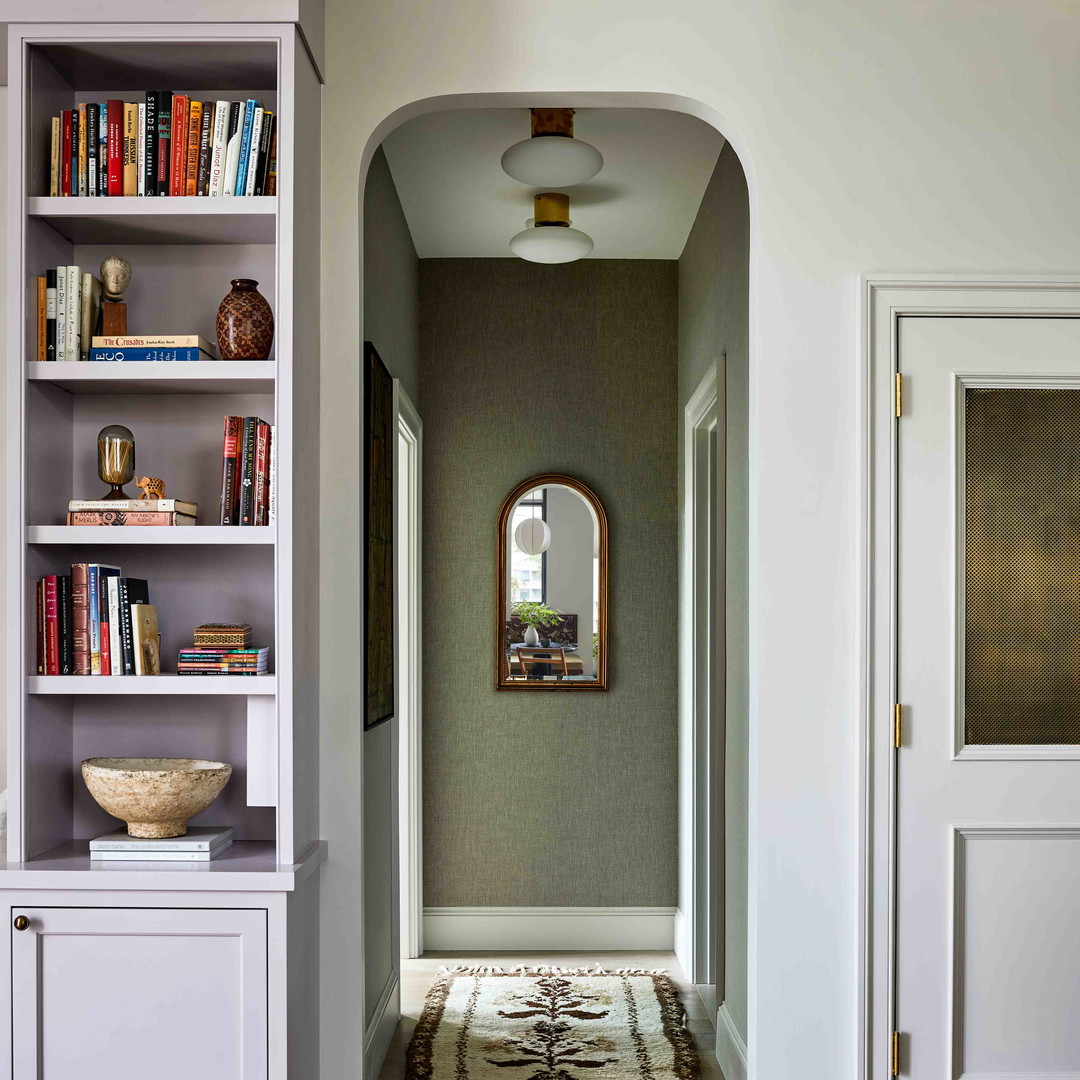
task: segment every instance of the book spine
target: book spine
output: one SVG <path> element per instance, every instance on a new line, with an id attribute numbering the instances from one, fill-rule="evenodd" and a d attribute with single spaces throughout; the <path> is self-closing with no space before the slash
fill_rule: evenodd
<path id="1" fill-rule="evenodd" d="M 89 344 L 93 328 L 93 298 L 94 292 L 93 285 L 94 279 L 92 274 L 84 272 L 81 276 L 79 325 L 79 354 L 77 358 L 81 361 L 87 360 Z"/>
<path id="2" fill-rule="evenodd" d="M 173 102 L 173 94 L 169 91 L 159 91 L 157 103 L 156 166 L 156 195 L 161 196 L 168 196 L 170 192 L 171 142 Z"/>
<path id="3" fill-rule="evenodd" d="M 102 675 L 121 674 L 119 640 L 118 601 L 118 576 L 105 577 L 103 594 L 105 602 L 105 622 L 102 628 Z"/>
<path id="4" fill-rule="evenodd" d="M 259 152 L 264 114 L 264 110 L 257 105 L 253 118 L 243 194 L 253 196 L 255 192 Z"/>
<path id="5" fill-rule="evenodd" d="M 276 425 L 270 425 L 270 454 L 269 463 L 267 524 L 272 525 L 276 523 L 277 495 L 276 488 L 277 455 L 276 434 Z"/>
<path id="6" fill-rule="evenodd" d="M 129 851 L 91 852 L 91 861 L 172 862 L 208 862 L 232 845 L 231 840 L 209 852 L 187 851 Z"/>
<path id="7" fill-rule="evenodd" d="M 57 272 L 55 268 L 46 271 L 46 361 L 55 361 L 57 356 Z"/>
<path id="8" fill-rule="evenodd" d="M 146 131 L 146 107 L 144 102 L 136 105 L 137 119 L 137 159 L 136 164 L 137 172 L 136 183 L 138 196 L 146 196 L 146 154 L 147 150 Z"/>
<path id="9" fill-rule="evenodd" d="M 59 151 L 60 165 L 60 196 L 68 196 L 72 194 L 71 157 L 70 151 L 72 136 L 72 110 L 63 110 L 61 114 L 61 135 Z"/>
<path id="10" fill-rule="evenodd" d="M 139 603 L 131 605 L 131 616 L 133 625 L 135 674 L 145 676 L 156 676 L 161 674 L 159 639 L 157 620 L 157 610 L 155 605 Z"/>
<path id="11" fill-rule="evenodd" d="M 92 348 L 197 348 L 212 355 L 214 347 L 200 335 L 182 335 L 116 336 L 94 335 L 89 343 Z"/>
<path id="12" fill-rule="evenodd" d="M 72 615 L 73 671 L 75 675 L 87 675 L 91 674 L 90 657 L 89 611 L 88 564 L 76 563 L 71 566 L 71 599 Z"/>
<path id="13" fill-rule="evenodd" d="M 228 121 L 230 105 L 228 101 L 217 101 L 215 105 L 211 149 L 208 190 L 209 197 L 219 197 L 223 194 L 226 144 L 228 133 Z"/>
<path id="14" fill-rule="evenodd" d="M 35 277 L 35 297 L 37 336 L 36 360 L 43 362 L 47 360 L 47 337 L 48 333 L 47 310 L 47 288 L 45 275 Z"/>
<path id="15" fill-rule="evenodd" d="M 89 564 L 87 574 L 88 618 L 90 675 L 101 675 L 101 612 L 99 600 L 100 576 L 100 568 L 98 564 Z"/>
<path id="16" fill-rule="evenodd" d="M 268 486 L 270 443 L 270 429 L 268 424 L 261 421 L 257 423 L 254 475 L 254 515 L 253 524 L 260 526 L 266 525 L 268 520 Z"/>
<path id="17" fill-rule="evenodd" d="M 78 108 L 71 109 L 72 119 L 71 137 L 69 147 L 69 153 L 71 160 L 70 194 L 76 197 L 79 193 L 79 117 Z"/>
<path id="18" fill-rule="evenodd" d="M 105 197 L 108 193 L 108 135 L 107 102 L 98 102 L 98 197 Z"/>
<path id="19" fill-rule="evenodd" d="M 118 578 L 118 614 L 120 645 L 120 656 L 121 660 L 120 673 L 126 676 L 135 674 L 133 639 L 131 615 L 131 606 L 129 594 L 129 578 Z"/>
<path id="20" fill-rule="evenodd" d="M 124 143 L 123 137 L 124 113 L 124 103 L 117 99 L 108 99 L 106 113 L 107 137 L 107 195 L 111 197 L 124 195 L 124 163 L 123 159 Z"/>
<path id="21" fill-rule="evenodd" d="M 236 194 L 236 182 L 242 138 L 243 116 L 244 105 L 240 102 L 230 102 L 227 127 L 225 163 L 223 182 L 223 194 L 227 196 Z"/>
<path id="22" fill-rule="evenodd" d="M 258 103 L 253 99 L 248 99 L 245 103 L 235 187 L 235 194 L 244 195 L 246 191 L 247 163 L 250 155 L 252 128 L 254 121 L 254 116 Z"/>
<path id="23" fill-rule="evenodd" d="M 45 675 L 56 675 L 60 674 L 59 665 L 60 652 L 59 637 L 59 613 L 58 609 L 59 591 L 57 575 L 45 575 L 44 582 L 45 644 L 46 648 Z"/>
<path id="24" fill-rule="evenodd" d="M 81 293 L 82 277 L 80 269 L 77 265 L 69 265 L 67 269 L 67 289 L 66 342 L 64 359 L 68 361 L 78 361 L 80 357 L 79 334 L 81 327 Z"/>
<path id="25" fill-rule="evenodd" d="M 93 348 L 89 349 L 88 358 L 91 362 L 194 362 L 204 361 L 212 362 L 215 358 L 197 348 Z"/>
<path id="26" fill-rule="evenodd" d="M 99 181 L 98 177 L 99 165 L 99 113 L 97 103 L 92 103 L 86 105 L 87 127 L 87 195 L 91 197 L 97 197 L 99 193 Z"/>
<path id="27" fill-rule="evenodd" d="M 169 196 L 183 196 L 186 180 L 187 126 L 187 111 L 188 100 L 185 95 L 173 94 L 171 154 L 169 190 Z"/>
<path id="28" fill-rule="evenodd" d="M 211 137 L 214 124 L 214 115 L 215 107 L 213 102 L 204 102 L 202 112 L 200 127 L 198 164 L 195 195 L 200 196 L 207 196 L 209 188 L 210 158 L 211 150 Z"/>
<path id="29" fill-rule="evenodd" d="M 187 196 L 195 196 L 197 192 L 199 157 L 203 103 L 194 100 L 189 102 L 188 109 L 187 142 L 184 189 L 181 193 Z"/>
<path id="30" fill-rule="evenodd" d="M 222 481 L 221 492 L 220 525 L 235 525 L 239 523 L 237 502 L 238 488 L 237 480 L 239 443 L 242 419 L 236 416 L 225 416 L 224 421 Z"/>
<path id="31" fill-rule="evenodd" d="M 168 512 L 196 516 L 197 504 L 173 499 L 148 500 L 138 499 L 119 499 L 115 500 L 69 500 L 68 512 L 105 511 Z"/>
<path id="32" fill-rule="evenodd" d="M 142 189 L 140 193 L 149 196 L 157 196 L 157 138 L 158 120 L 157 111 L 158 95 L 157 91 L 147 90 L 145 94 L 141 125 L 143 152 Z"/>
<path id="33" fill-rule="evenodd" d="M 87 108 L 86 103 L 80 103 L 77 107 L 78 139 L 77 151 L 78 169 L 78 196 L 88 196 L 88 141 Z"/>
<path id="34" fill-rule="evenodd" d="M 125 102 L 123 108 L 123 196 L 134 197 L 138 195 L 138 104 Z"/>
<path id="35" fill-rule="evenodd" d="M 168 526 L 186 526 L 195 524 L 195 519 L 187 515 L 170 512 L 98 511 L 69 511 L 66 516 L 66 524 L 70 526 L 131 527 Z"/>
<path id="36" fill-rule="evenodd" d="M 230 834 L 221 839 L 184 842 L 157 841 L 151 840 L 116 841 L 92 840 L 88 849 L 92 852 L 168 852 L 172 851 L 191 852 L 213 852 L 232 842 L 233 836 L 230 829 Z"/>
<path id="37" fill-rule="evenodd" d="M 272 196 L 277 194 L 277 159 L 278 129 L 277 118 L 275 117 L 271 141 L 266 188 L 266 194 Z"/>
<path id="38" fill-rule="evenodd" d="M 36 671 L 38 675 L 45 675 L 46 646 L 45 641 L 44 581 L 39 579 L 36 583 L 35 592 L 36 639 Z"/>
<path id="39" fill-rule="evenodd" d="M 56 288 L 56 337 L 55 358 L 59 361 L 66 361 L 67 313 L 67 288 L 68 278 L 66 265 L 55 268 Z"/>
<path id="40" fill-rule="evenodd" d="M 267 174 L 269 162 L 271 141 L 275 122 L 274 114 L 266 111 L 263 116 L 263 122 L 260 135 L 260 142 L 254 194 L 260 196 L 266 194 Z"/>
<path id="41" fill-rule="evenodd" d="M 49 193 L 50 197 L 58 197 L 60 193 L 60 146 L 62 118 L 57 116 L 51 118 L 50 157 L 50 182 Z"/>
<path id="42" fill-rule="evenodd" d="M 69 575 L 57 575 L 58 595 L 57 605 L 58 619 L 59 661 L 59 675 L 69 675 L 73 673 L 73 649 L 71 595 L 71 580 Z"/>
<path id="43" fill-rule="evenodd" d="M 254 475 L 257 417 L 244 417 L 243 421 L 240 468 L 240 504 L 239 525 L 244 526 L 254 525 Z"/>

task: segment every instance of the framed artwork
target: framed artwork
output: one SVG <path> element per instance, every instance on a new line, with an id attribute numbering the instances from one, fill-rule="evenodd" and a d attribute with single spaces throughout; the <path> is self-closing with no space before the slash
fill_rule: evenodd
<path id="1" fill-rule="evenodd" d="M 364 680 L 365 700 L 364 729 L 368 730 L 393 717 L 395 695 L 394 617 L 393 470 L 394 452 L 393 379 L 370 341 L 364 344 L 364 391 L 365 413 L 363 446 L 365 527 L 363 541 L 364 586 Z"/>

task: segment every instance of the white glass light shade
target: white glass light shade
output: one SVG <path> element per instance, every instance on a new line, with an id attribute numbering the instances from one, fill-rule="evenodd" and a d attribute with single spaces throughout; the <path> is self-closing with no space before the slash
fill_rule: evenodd
<path id="1" fill-rule="evenodd" d="M 549 548 L 551 540 L 551 530 L 547 522 L 539 518 L 529 518 L 520 522 L 515 530 L 514 537 L 517 547 L 524 553 L 528 555 L 539 555 Z"/>
<path id="2" fill-rule="evenodd" d="M 529 227 L 512 237 L 509 243 L 510 250 L 517 257 L 536 263 L 555 264 L 572 262 L 587 256 L 593 249 L 593 241 L 587 234 L 576 229 L 554 225 Z"/>
<path id="3" fill-rule="evenodd" d="M 570 137 L 546 135 L 526 139 L 511 146 L 502 154 L 501 162 L 503 170 L 514 179 L 529 185 L 543 187 L 561 187 L 582 183 L 594 177 L 603 166 L 603 157 L 592 145 Z"/>

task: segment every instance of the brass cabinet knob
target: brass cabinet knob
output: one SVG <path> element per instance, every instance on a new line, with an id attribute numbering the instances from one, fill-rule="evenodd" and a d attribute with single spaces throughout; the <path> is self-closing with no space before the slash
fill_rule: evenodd
<path id="1" fill-rule="evenodd" d="M 30 925 L 30 919 L 24 915 L 19 915 L 14 920 L 13 925 L 16 930 L 20 931 L 24 931 L 28 929 Z"/>

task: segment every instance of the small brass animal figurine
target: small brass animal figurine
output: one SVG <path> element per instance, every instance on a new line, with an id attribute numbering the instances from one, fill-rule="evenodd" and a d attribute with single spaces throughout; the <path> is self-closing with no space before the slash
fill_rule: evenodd
<path id="1" fill-rule="evenodd" d="M 165 484 L 163 479 L 146 476 L 141 477 L 137 476 L 133 478 L 137 486 L 142 489 L 142 494 L 139 499 L 146 500 L 155 500 L 165 498 Z"/>

